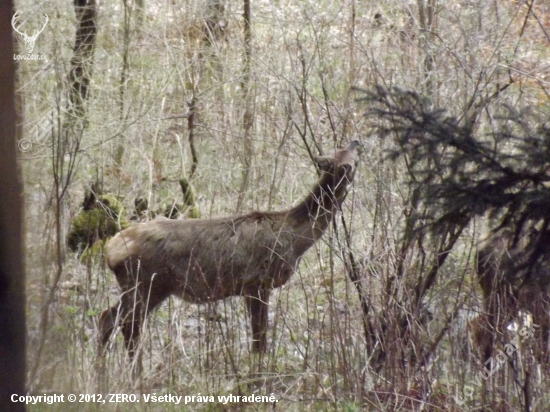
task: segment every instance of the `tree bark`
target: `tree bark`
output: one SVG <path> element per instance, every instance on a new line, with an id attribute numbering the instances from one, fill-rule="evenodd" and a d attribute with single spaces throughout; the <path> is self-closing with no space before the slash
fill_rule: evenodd
<path id="1" fill-rule="evenodd" d="M 75 116 L 82 118 L 85 116 L 85 105 L 88 98 L 89 85 L 92 74 L 93 66 L 93 56 L 97 31 L 96 22 L 97 9 L 95 0 L 74 0 L 74 5 L 77 22 L 74 50 L 69 77 L 71 88 L 69 95 L 71 113 Z"/>
<path id="2" fill-rule="evenodd" d="M 254 116 L 253 99 L 251 91 L 251 65 L 252 43 L 251 18 L 251 5 L 250 0 L 244 0 L 243 4 L 244 36 L 243 74 L 241 84 L 243 92 L 243 102 L 245 106 L 243 116 L 243 166 L 242 179 L 237 204 L 236 213 L 241 212 L 244 202 L 249 184 L 252 165 L 252 159 L 254 155 L 253 143 L 251 137 L 252 129 L 254 121 Z"/>
<path id="3" fill-rule="evenodd" d="M 25 403 L 12 403 L 11 398 L 12 394 L 25 395 L 26 355 L 25 350 L 26 336 L 23 249 L 22 220 L 22 191 L 16 158 L 16 138 L 19 132 L 15 100 L 15 67 L 11 20 L 13 9 L 12 1 L 4 1 L 0 7 L 0 85 L 0 152 L 0 243 L 0 411 L 26 411 Z"/>

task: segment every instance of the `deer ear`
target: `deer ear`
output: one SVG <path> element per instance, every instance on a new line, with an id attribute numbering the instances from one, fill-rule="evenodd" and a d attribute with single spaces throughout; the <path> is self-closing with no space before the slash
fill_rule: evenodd
<path id="1" fill-rule="evenodd" d="M 317 156 L 319 157 L 314 157 L 314 160 L 318 167 L 322 170 L 327 171 L 330 167 L 332 163 L 332 159 L 330 157 L 322 156 Z"/>

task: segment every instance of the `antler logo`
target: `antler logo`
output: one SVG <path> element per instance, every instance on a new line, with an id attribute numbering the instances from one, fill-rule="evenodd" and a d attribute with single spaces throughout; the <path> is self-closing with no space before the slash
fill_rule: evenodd
<path id="1" fill-rule="evenodd" d="M 34 48 L 36 40 L 41 32 L 44 30 L 49 20 L 48 15 L 44 13 L 45 19 L 42 28 L 38 30 L 34 30 L 33 35 L 29 36 L 26 31 L 22 32 L 18 29 L 22 26 L 16 27 L 18 22 L 19 12 L 16 12 L 12 19 L 12 26 L 17 33 L 21 36 L 25 43 L 26 49 L 28 54 L 31 54 Z"/>

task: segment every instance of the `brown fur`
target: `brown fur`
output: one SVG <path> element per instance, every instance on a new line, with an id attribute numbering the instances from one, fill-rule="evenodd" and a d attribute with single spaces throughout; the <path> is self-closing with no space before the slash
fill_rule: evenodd
<path id="1" fill-rule="evenodd" d="M 546 362 L 548 340 L 550 327 L 550 252 L 543 255 L 533 268 L 530 276 L 528 277 L 527 256 L 524 252 L 527 239 L 514 243 L 512 231 L 488 238 L 477 252 L 476 260 L 478 280 L 483 292 L 484 313 L 476 330 L 475 341 L 481 351 L 484 360 L 490 359 L 497 343 L 506 344 L 509 337 L 506 336 L 506 326 L 513 321 L 520 323 L 521 313 L 530 313 L 534 324 L 541 327 L 537 333 L 539 345 L 537 353 L 541 362 Z"/>
<path id="2" fill-rule="evenodd" d="M 333 156 L 317 158 L 322 175 L 312 192 L 298 205 L 284 212 L 255 212 L 241 216 L 211 219 L 179 220 L 158 219 L 133 226 L 121 232 L 107 244 L 106 261 L 115 274 L 122 291 L 121 302 L 100 314 L 101 341 L 103 345 L 108 341 L 114 329 L 120 324 L 130 356 L 133 357 L 143 318 L 169 296 L 174 295 L 194 303 L 214 301 L 237 295 L 244 296 L 251 319 L 254 351 L 264 352 L 266 348 L 267 315 L 270 290 L 284 285 L 293 273 L 302 256 L 324 233 L 345 196 L 347 187 L 353 179 L 358 161 L 358 142 L 354 141 L 345 148 L 336 150 Z"/>

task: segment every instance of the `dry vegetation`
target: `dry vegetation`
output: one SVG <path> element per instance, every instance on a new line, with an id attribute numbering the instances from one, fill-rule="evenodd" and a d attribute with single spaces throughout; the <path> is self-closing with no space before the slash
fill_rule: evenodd
<path id="1" fill-rule="evenodd" d="M 392 0 L 388 2 L 259 0 L 251 3 L 250 27 L 251 43 L 247 48 L 243 3 L 225 2 L 224 15 L 214 15 L 216 0 L 144 1 L 99 2 L 97 14 L 97 35 L 84 126 L 69 124 L 67 110 L 70 64 L 73 54 L 76 18 L 70 2 L 19 0 L 16 5 L 24 16 L 50 16 L 48 25 L 37 41 L 34 52 L 46 55 L 47 61 L 20 61 L 18 69 L 25 132 L 33 147 L 20 155 L 25 185 L 26 215 L 29 388 L 33 393 L 172 393 L 180 395 L 276 394 L 278 404 L 247 404 L 252 410 L 361 410 L 424 411 L 499 410 L 549 410 L 549 371 L 532 360 L 528 347 L 522 348 L 480 387 L 471 385 L 482 366 L 472 346 L 470 321 L 481 311 L 481 295 L 473 275 L 473 248 L 488 224 L 481 218 L 465 228 L 425 296 L 405 342 L 394 322 L 378 347 L 366 338 L 355 277 L 370 309 L 374 327 L 402 311 L 420 277 L 438 249 L 436 238 L 401 256 L 409 209 L 405 163 L 384 161 L 393 141 L 377 137 L 353 86 L 368 88 L 376 84 L 415 90 L 460 119 L 470 119 L 481 134 L 492 131 L 502 103 L 520 109 L 529 106 L 547 115 L 550 111 L 550 8 L 545 2 L 483 1 Z M 97 315 L 118 299 L 117 283 L 100 258 L 83 263 L 64 245 L 72 220 L 80 211 L 85 189 L 98 180 L 106 193 L 116 195 L 131 216 L 136 198 L 147 198 L 152 210 L 163 210 L 175 200 L 182 201 L 178 179 L 189 178 L 195 189 L 202 218 L 259 210 L 281 210 L 299 202 L 317 179 L 312 157 L 355 139 L 362 140 L 365 146 L 362 162 L 341 214 L 331 231 L 305 256 L 292 280 L 271 297 L 269 349 L 263 360 L 250 351 L 250 334 L 243 302 L 235 297 L 211 306 L 191 305 L 172 299 L 149 318 L 142 339 L 144 370 L 140 379 L 133 377 L 120 336 L 109 350 L 104 362 L 97 357 Z M 181 410 L 180 405 L 142 403 L 102 405 L 108 410 Z M 188 409 L 225 410 L 244 406 L 193 403 Z M 71 410 L 67 404 L 33 406 L 29 410 Z M 97 410 L 96 404 L 85 404 L 73 410 Z M 384 291 L 394 281 L 392 296 Z"/>

